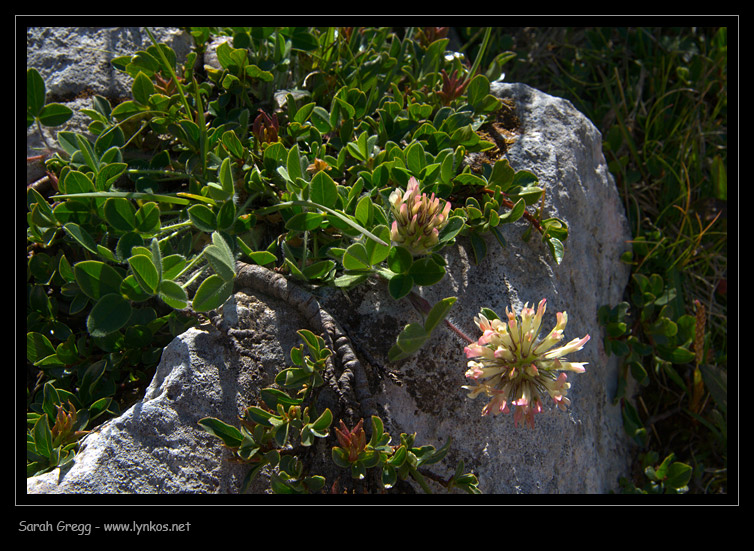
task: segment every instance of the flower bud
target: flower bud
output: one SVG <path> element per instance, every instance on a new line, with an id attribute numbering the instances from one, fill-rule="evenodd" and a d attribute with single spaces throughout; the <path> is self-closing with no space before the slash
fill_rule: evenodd
<path id="1" fill-rule="evenodd" d="M 419 191 L 419 182 L 412 176 L 409 180 L 405 193 L 397 189 L 392 192 L 389 198 L 394 219 L 391 230 L 391 239 L 394 244 L 404 246 L 413 256 L 421 256 L 429 253 L 432 248 L 438 244 L 440 231 L 447 225 L 451 206 L 446 200 L 442 209 L 440 199 L 435 197 L 434 193 L 430 196 Z"/>

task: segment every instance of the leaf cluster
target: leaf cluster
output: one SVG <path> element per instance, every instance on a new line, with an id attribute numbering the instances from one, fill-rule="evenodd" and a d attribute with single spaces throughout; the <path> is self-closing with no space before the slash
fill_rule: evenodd
<path id="1" fill-rule="evenodd" d="M 415 435 L 400 434 L 400 445 L 390 446 L 392 438 L 384 429 L 383 421 L 378 416 L 371 416 L 371 437 L 367 443 L 362 418 L 351 431 L 341 422 L 342 431 L 336 428 L 339 445 L 332 448 L 332 459 L 336 465 L 349 469 L 352 477 L 359 480 L 365 478 L 368 469 L 379 469 L 381 485 L 387 489 L 391 488 L 400 480 L 412 479 L 418 483 L 424 492 L 431 494 L 432 490 L 427 481 L 427 476 L 441 484 L 448 492 L 455 487 L 473 495 L 479 493 L 477 477 L 471 473 L 463 473 L 464 463 L 460 460 L 453 475 L 447 480 L 442 480 L 424 471 L 423 467 L 439 462 L 446 456 L 451 444 L 450 438 L 440 450 L 430 445 L 415 446 Z"/>
<path id="2" fill-rule="evenodd" d="M 45 382 L 69 393 L 79 419 L 103 421 L 99 413 L 116 414 L 148 380 L 163 346 L 204 314 L 220 307 L 232 293 L 237 259 L 274 268 L 309 284 L 348 288 L 374 276 L 386 279 L 393 299 L 409 296 L 415 286 L 433 285 L 444 277 L 446 268 L 440 249 L 461 239 L 470 242 L 477 260 L 485 256 L 484 233 L 491 232 L 504 244 L 498 227 L 525 217 L 541 233 L 559 262 L 567 232 L 563 222 L 527 212 L 544 193 L 533 174 L 513 171 L 504 158 L 475 175 L 464 161 L 469 154 L 494 148 L 477 130 L 494 116 L 501 102 L 489 93 L 489 84 L 508 57 L 496 57 L 485 73 L 478 58 L 469 72 L 461 54 L 448 55 L 448 39 L 413 28 L 399 34 L 388 28 L 195 28 L 189 28 L 197 47 L 180 63 L 171 47 L 155 42 L 149 29 L 144 30 L 152 44 L 135 53 L 113 59 L 113 67 L 132 78 L 131 99 L 115 104 L 96 94 L 81 112 L 91 119 L 86 132 L 59 130 L 54 156 L 46 161 L 47 172 L 56 175 L 56 193 L 49 197 L 32 188 L 27 191 L 27 400 L 30 410 L 41 415 Z M 389 194 L 414 176 L 421 182 L 422 190 L 454 204 L 450 220 L 431 254 L 417 258 L 390 242 Z M 35 69 L 27 70 L 27 124 L 60 125 L 70 116 L 65 107 L 47 103 L 44 83 Z M 215 37 L 226 39 L 216 48 L 217 64 L 203 67 L 196 63 Z M 397 344 L 404 355 L 422 338 L 403 339 Z M 453 75 L 451 95 L 442 75 Z M 288 372 L 294 382 L 304 372 Z"/>
<path id="3" fill-rule="evenodd" d="M 323 384 L 322 374 L 331 352 L 325 345 L 324 340 L 310 331 L 304 329 L 297 331 L 303 344 L 290 350 L 290 356 L 293 366 L 282 369 L 275 378 L 276 386 L 260 390 L 260 402 L 245 409 L 238 427 L 212 417 L 202 418 L 198 423 L 203 430 L 222 440 L 224 446 L 232 451 L 235 459 L 252 465 L 242 484 L 242 493 L 247 490 L 263 469 L 270 470 L 270 487 L 274 493 L 293 494 L 321 492 L 325 484 L 325 477 L 308 472 L 302 454 L 315 443 L 315 438 L 327 438 L 333 419 L 333 413 L 327 408 L 315 418 L 316 413 L 310 414 L 311 404 L 316 401 L 315 389 Z M 414 435 L 400 434 L 400 446 L 390 446 L 391 436 L 385 432 L 382 420 L 376 416 L 372 416 L 372 436 L 367 443 L 362 420 L 350 431 L 340 419 L 340 429 L 335 428 L 339 445 L 331 448 L 332 459 L 337 466 L 349 469 L 353 478 L 362 480 L 369 468 L 381 468 L 381 483 L 386 489 L 394 486 L 398 479 L 414 478 L 427 493 L 432 493 L 420 468 L 443 460 L 450 446 L 450 440 L 439 451 L 431 446 L 414 447 Z M 479 493 L 476 477 L 470 473 L 464 473 L 462 460 L 452 478 L 440 482 L 446 489 L 459 488 L 471 493 Z M 304 355 L 305 346 L 310 354 Z"/>
<path id="4" fill-rule="evenodd" d="M 304 463 L 296 455 L 296 446 L 307 448 L 313 445 L 316 438 L 327 438 L 333 417 L 331 411 L 327 408 L 315 418 L 310 413 L 310 405 L 314 400 L 313 390 L 323 384 L 322 373 L 331 351 L 326 347 L 323 339 L 308 330 L 302 329 L 297 332 L 304 344 L 290 349 L 290 356 L 294 366 L 281 370 L 275 378 L 276 386 L 260 390 L 261 403 L 246 408 L 240 420 L 240 428 L 211 417 L 203 418 L 198 422 L 201 428 L 222 440 L 224 445 L 232 450 L 238 460 L 251 464 L 252 468 L 243 481 L 242 492 L 246 491 L 251 483 L 266 466 L 277 471 L 270 475 L 272 490 L 276 493 L 309 493 L 321 490 L 325 481 L 324 476 L 304 474 Z M 309 349 L 309 355 L 304 355 L 304 345 Z"/>
<path id="5" fill-rule="evenodd" d="M 656 452 L 652 451 L 642 454 L 641 462 L 643 467 L 643 473 L 647 480 L 643 487 L 639 488 L 623 476 L 620 480 L 621 493 L 628 494 L 680 494 L 688 492 L 688 485 L 692 476 L 692 468 L 688 465 L 674 460 L 675 456 L 671 453 L 662 462 L 658 463 L 659 456 Z"/>

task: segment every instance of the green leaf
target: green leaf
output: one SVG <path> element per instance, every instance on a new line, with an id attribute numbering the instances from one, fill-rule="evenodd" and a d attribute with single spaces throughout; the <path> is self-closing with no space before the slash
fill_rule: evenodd
<path id="1" fill-rule="evenodd" d="M 143 105 L 147 105 L 149 101 L 149 98 L 155 91 L 154 85 L 149 77 L 143 72 L 139 72 L 136 76 L 132 85 L 132 93 L 134 100 Z"/>
<path id="2" fill-rule="evenodd" d="M 416 323 L 412 323 L 405 326 L 403 330 L 399 335 L 397 339 L 397 344 L 401 349 L 403 351 L 410 354 L 414 352 L 420 348 L 428 338 L 429 336 L 424 327 Z"/>
<path id="3" fill-rule="evenodd" d="M 56 103 L 51 103 L 44 106 L 38 115 L 39 120 L 42 125 L 50 127 L 53 127 L 62 125 L 72 118 L 73 112 L 70 108 L 64 105 Z"/>
<path id="4" fill-rule="evenodd" d="M 434 305 L 427 316 L 424 326 L 426 332 L 431 333 L 438 323 L 439 323 L 445 318 L 457 299 L 456 297 L 448 297 L 443 299 Z"/>
<path id="5" fill-rule="evenodd" d="M 554 237 L 551 237 L 546 240 L 549 249 L 553 257 L 556 262 L 556 264 L 560 264 L 564 255 L 564 247 L 562 242 L 558 239 Z"/>
<path id="6" fill-rule="evenodd" d="M 321 226 L 325 219 L 325 214 L 318 212 L 303 212 L 294 215 L 287 221 L 285 227 L 290 230 L 297 231 L 311 231 Z"/>
<path id="7" fill-rule="evenodd" d="M 235 276 L 235 259 L 232 252 L 223 238 L 218 232 L 213 232 L 212 237 L 213 244 L 207 246 L 203 251 L 204 256 L 217 274 L 222 277 L 224 281 L 231 282 Z"/>
<path id="8" fill-rule="evenodd" d="M 354 243 L 346 249 L 343 258 L 343 265 L 346 270 L 366 270 L 370 268 L 369 256 L 366 247 L 360 243 Z"/>
<path id="9" fill-rule="evenodd" d="M 234 225 L 236 218 L 236 208 L 234 203 L 231 199 L 222 204 L 217 215 L 217 223 L 218 229 L 224 230 L 228 230 Z"/>
<path id="10" fill-rule="evenodd" d="M 231 296 L 233 288 L 233 281 L 226 281 L 218 275 L 213 274 L 203 281 L 196 292 L 192 304 L 192 308 L 198 312 L 204 312 L 218 308 Z"/>
<path id="11" fill-rule="evenodd" d="M 428 447 L 427 452 L 420 455 L 419 459 L 418 466 L 432 464 L 436 463 L 442 460 L 447 454 L 450 448 L 451 444 L 451 439 L 449 438 L 445 445 L 437 451 L 432 446 Z"/>
<path id="12" fill-rule="evenodd" d="M 413 260 L 411 253 L 403 247 L 395 245 L 391 247 L 387 257 L 387 264 L 390 269 L 397 274 L 406 274 L 411 267 Z"/>
<path id="13" fill-rule="evenodd" d="M 55 354 L 55 349 L 47 337 L 41 333 L 35 332 L 29 332 L 27 335 L 27 360 L 33 364 L 44 358 Z"/>
<path id="14" fill-rule="evenodd" d="M 262 70 L 255 65 L 248 65 L 245 69 L 247 76 L 267 82 L 274 80 L 274 76 L 271 72 Z"/>
<path id="15" fill-rule="evenodd" d="M 564 221 L 557 218 L 551 218 L 542 220 L 541 224 L 544 230 L 546 235 L 554 237 L 562 241 L 566 241 L 568 234 L 568 228 Z"/>
<path id="16" fill-rule="evenodd" d="M 330 176 L 324 171 L 319 171 L 312 179 L 311 183 L 310 198 L 313 202 L 328 208 L 334 208 L 337 204 L 338 197 L 337 186 Z"/>
<path id="17" fill-rule="evenodd" d="M 330 123 L 330 114 L 321 106 L 318 105 L 313 108 L 311 117 L 310 119 L 315 128 L 322 134 L 327 134 L 333 129 Z"/>
<path id="18" fill-rule="evenodd" d="M 695 358 L 695 353 L 683 347 L 676 347 L 658 346 L 657 349 L 658 355 L 662 358 L 676 364 L 684 364 L 693 362 Z"/>
<path id="19" fill-rule="evenodd" d="M 301 166 L 301 160 L 300 158 L 298 144 L 294 144 L 288 152 L 286 168 L 289 178 L 294 181 L 298 178 L 303 178 L 303 174 Z"/>
<path id="20" fill-rule="evenodd" d="M 271 427 L 276 423 L 270 422 L 273 418 L 278 422 L 282 419 L 276 416 L 272 413 L 257 406 L 250 406 L 245 410 L 244 419 L 248 420 L 267 427 Z"/>
<path id="21" fill-rule="evenodd" d="M 208 263 L 219 277 L 220 276 L 225 282 L 232 282 L 235 276 L 235 261 L 232 254 L 222 238 L 215 232 L 213 235 L 213 243 L 205 247 L 203 254 Z"/>
<path id="22" fill-rule="evenodd" d="M 315 280 L 324 278 L 335 268 L 336 264 L 331 260 L 321 260 L 305 267 L 301 271 L 307 280 Z"/>
<path id="23" fill-rule="evenodd" d="M 372 434 L 368 445 L 374 448 L 379 447 L 388 443 L 390 439 L 390 437 L 384 433 L 384 423 L 380 417 L 376 415 L 372 415 L 370 419 L 372 427 Z"/>
<path id="24" fill-rule="evenodd" d="M 230 160 L 227 156 L 223 161 L 220 167 L 218 176 L 222 189 L 223 195 L 222 199 L 229 199 L 233 196 L 235 188 Z"/>
<path id="25" fill-rule="evenodd" d="M 44 106 L 46 97 L 46 90 L 44 80 L 36 69 L 32 68 L 27 70 L 27 114 L 29 114 L 33 117 L 36 117 Z"/>
<path id="26" fill-rule="evenodd" d="M 389 228 L 385 225 L 379 225 L 371 231 L 386 243 L 382 244 L 370 239 L 365 242 L 365 246 L 367 251 L 369 264 L 373 266 L 380 263 L 388 257 L 391 248 L 389 244 L 391 232 Z"/>
<path id="27" fill-rule="evenodd" d="M 324 341 L 319 337 L 311 331 L 306 329 L 301 329 L 296 332 L 300 337 L 306 344 L 309 349 L 314 353 L 319 353 L 322 349 L 324 345 Z"/>
<path id="28" fill-rule="evenodd" d="M 94 306 L 90 312 L 87 321 L 87 329 L 90 335 L 94 337 L 103 337 L 120 329 L 126 325 L 130 318 L 132 313 L 132 309 L 129 301 L 119 294 L 108 294 L 101 297 Z"/>
<path id="29" fill-rule="evenodd" d="M 199 419 L 198 423 L 205 431 L 221 439 L 226 446 L 233 448 L 239 447 L 243 441 L 243 436 L 239 429 L 230 425 L 229 425 L 218 419 L 210 417 Z"/>
<path id="30" fill-rule="evenodd" d="M 116 180 L 123 174 L 128 167 L 127 163 L 115 162 L 109 162 L 109 164 L 102 166 L 95 179 L 95 188 L 99 191 L 108 191 Z M 115 158 L 120 154 L 117 147 L 112 147 L 105 153 L 115 152 Z"/>
<path id="31" fill-rule="evenodd" d="M 338 466 L 342 468 L 350 468 L 350 463 L 348 460 L 348 452 L 342 448 L 336 446 L 331 449 L 331 456 L 334 463 Z"/>
<path id="32" fill-rule="evenodd" d="M 255 263 L 259 265 L 264 265 L 272 263 L 276 261 L 277 257 L 273 254 L 267 251 L 255 251 L 247 254 L 247 256 Z"/>
<path id="33" fill-rule="evenodd" d="M 453 216 L 448 219 L 447 225 L 440 231 L 438 238 L 438 243 L 444 243 L 451 240 L 463 229 L 465 221 L 461 216 Z"/>
<path id="34" fill-rule="evenodd" d="M 393 299 L 398 300 L 408 295 L 414 287 L 414 279 L 408 274 L 397 274 L 391 278 L 388 283 L 388 289 L 390 294 Z"/>
<path id="35" fill-rule="evenodd" d="M 160 243 L 156 237 L 151 239 L 150 246 L 150 250 L 151 258 L 157 271 L 158 279 L 161 279 L 162 275 L 162 256 L 160 248 Z"/>
<path id="36" fill-rule="evenodd" d="M 487 185 L 487 180 L 480 176 L 474 174 L 468 173 L 462 173 L 454 178 L 453 181 L 455 184 L 463 186 L 476 186 L 483 187 Z"/>
<path id="37" fill-rule="evenodd" d="M 76 170 L 70 170 L 63 180 L 65 190 L 70 195 L 79 195 L 83 198 L 85 193 L 95 192 L 95 186 L 89 175 Z"/>
<path id="38" fill-rule="evenodd" d="M 275 388 L 265 388 L 260 391 L 260 396 L 269 409 L 276 410 L 278 404 L 288 407 L 295 405 L 300 405 L 304 400 L 300 398 L 292 398 L 285 392 Z"/>
<path id="39" fill-rule="evenodd" d="M 312 377 L 312 373 L 303 368 L 287 368 L 278 373 L 278 374 L 275 378 L 275 382 L 279 385 L 285 388 L 299 388 L 304 384 L 309 382 Z"/>
<path id="40" fill-rule="evenodd" d="M 332 422 L 333 418 L 332 412 L 327 407 L 324 412 L 312 423 L 310 425 L 312 432 L 318 437 L 323 438 L 327 436 L 329 432 L 329 428 Z"/>
<path id="41" fill-rule="evenodd" d="M 494 164 L 488 181 L 490 186 L 498 186 L 502 191 L 506 191 L 510 187 L 513 182 L 515 172 L 507 159 L 500 159 Z"/>
<path id="42" fill-rule="evenodd" d="M 42 409 L 47 415 L 49 419 L 56 419 L 57 407 L 55 406 L 62 405 L 62 402 L 59 393 L 52 383 L 48 382 L 44 384 L 43 391 L 43 398 Z"/>
<path id="43" fill-rule="evenodd" d="M 689 465 L 679 462 L 674 462 L 667 468 L 667 477 L 665 480 L 665 484 L 671 488 L 676 490 L 684 488 L 690 480 L 693 472 L 693 470 Z"/>
<path id="44" fill-rule="evenodd" d="M 216 230 L 216 217 L 213 211 L 205 205 L 198 204 L 190 207 L 187 211 L 189 218 L 194 226 L 201 231 L 206 232 L 210 232 Z"/>
<path id="45" fill-rule="evenodd" d="M 36 451 L 40 455 L 48 459 L 53 455 L 52 440 L 52 436 L 47 415 L 43 413 L 35 424 L 32 430 L 33 439 Z"/>
<path id="46" fill-rule="evenodd" d="M 485 307 L 483 307 L 480 311 L 481 314 L 491 321 L 501 319 L 500 317 L 496 312 L 489 308 Z"/>
<path id="47" fill-rule="evenodd" d="M 160 212 L 157 203 L 149 202 L 141 206 L 135 216 L 136 226 L 137 232 L 149 234 L 158 231 L 160 228 L 160 219 L 159 221 Z"/>
<path id="48" fill-rule="evenodd" d="M 75 140 L 81 155 L 83 158 L 86 165 L 95 173 L 99 172 L 100 166 L 99 160 L 95 153 L 89 140 L 80 134 L 75 134 Z"/>
<path id="49" fill-rule="evenodd" d="M 63 226 L 64 231 L 76 241 L 80 245 L 92 253 L 96 255 L 98 254 L 96 243 L 88 232 L 77 224 L 70 221 Z"/>
<path id="50" fill-rule="evenodd" d="M 523 199 L 519 199 L 514 205 L 512 209 L 508 211 L 503 214 L 499 215 L 499 223 L 502 224 L 507 223 L 511 223 L 516 221 L 522 217 L 525 211 L 526 204 Z"/>
<path id="51" fill-rule="evenodd" d="M 445 276 L 445 268 L 435 262 L 431 256 L 415 259 L 409 271 L 409 275 L 411 275 L 416 285 L 423 286 L 430 286 L 440 281 Z"/>
<path id="52" fill-rule="evenodd" d="M 390 458 L 387 463 L 395 468 L 401 467 L 407 458 L 408 453 L 407 449 L 405 445 L 401 445 L 394 453 Z"/>
<path id="53" fill-rule="evenodd" d="M 374 212 L 374 205 L 371 197 L 365 195 L 365 196 L 360 199 L 356 207 L 354 214 L 359 223 L 360 223 L 364 226 L 370 226 L 372 221 Z"/>
<path id="54" fill-rule="evenodd" d="M 405 159 L 407 167 L 415 176 L 419 176 L 426 163 L 425 152 L 420 142 L 414 142 L 404 151 Z"/>
<path id="55" fill-rule="evenodd" d="M 150 257 L 141 254 L 132 256 L 127 260 L 137 282 L 144 292 L 153 295 L 157 292 L 158 287 L 160 283 L 160 276 L 154 263 Z"/>
<path id="56" fill-rule="evenodd" d="M 119 293 L 121 284 L 123 280 L 122 276 L 112 267 L 100 261 L 91 260 L 79 262 L 73 267 L 75 281 L 83 293 L 94 300 L 98 300 L 103 296 L 108 294 Z"/>

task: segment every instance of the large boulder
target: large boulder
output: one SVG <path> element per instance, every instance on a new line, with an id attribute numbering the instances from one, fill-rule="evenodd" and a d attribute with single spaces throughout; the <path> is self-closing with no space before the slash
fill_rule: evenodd
<path id="1" fill-rule="evenodd" d="M 84 438 L 72 466 L 62 472 L 58 469 L 27 479 L 27 493 L 73 493 L 94 494 L 117 493 L 238 493 L 248 470 L 244 465 L 230 461 L 232 454 L 222 447 L 219 440 L 203 431 L 197 423 L 202 417 L 212 416 L 234 423 L 245 408 L 259 399 L 259 389 L 270 386 L 275 374 L 286 362 L 289 349 L 299 343 L 296 331 L 306 325 L 306 321 L 289 304 L 269 296 L 254 297 L 240 291 L 224 305 L 225 318 L 233 321 L 193 328 L 176 338 L 165 348 L 153 379 L 143 398 L 117 418 L 108 421 Z M 252 338 L 241 339 L 243 348 L 233 345 L 227 331 L 230 327 L 254 334 Z M 266 484 L 263 477 L 250 491 L 262 491 Z"/>
<path id="2" fill-rule="evenodd" d="M 353 340 L 354 349 L 370 360 L 375 374 L 390 373 L 374 383 L 374 395 L 395 429 L 417 434 L 417 441 L 438 446 L 453 438 L 446 468 L 452 469 L 460 458 L 479 477 L 481 490 L 487 493 L 603 493 L 617 488 L 618 478 L 628 472 L 629 446 L 622 425 L 620 406 L 613 401 L 618 381 L 618 360 L 605 354 L 602 342 L 604 334 L 596 316 L 600 306 L 620 303 L 630 272 L 618 257 L 629 248 L 630 232 L 613 178 L 608 171 L 602 149 L 601 134 L 592 123 L 567 100 L 548 95 L 523 84 L 494 83 L 492 93 L 513 100 L 518 124 L 506 153 L 514 170 L 531 170 L 546 187 L 545 214 L 565 220 L 570 230 L 561 264 L 554 263 L 547 246 L 534 236 L 525 243 L 526 220 L 500 227 L 507 244 L 502 248 L 492 236 L 487 241 L 488 255 L 477 265 L 463 240 L 446 252 L 447 274 L 442 282 L 421 291 L 431 305 L 448 296 L 458 297 L 448 319 L 473 340 L 481 335 L 472 318 L 485 306 L 503 315 L 507 306 L 520 312 L 525 303 L 535 307 L 542 298 L 548 299 L 543 331 L 549 331 L 555 324 L 555 312 L 567 311 L 568 319 L 564 342 L 589 334 L 592 341 L 568 359 L 589 362 L 583 375 L 569 373 L 571 406 L 566 413 L 554 407 L 536 416 L 536 429 L 515 425 L 511 416 L 480 416 L 485 399 L 470 400 L 461 388 L 465 384 L 466 358 L 463 351 L 466 341 L 441 326 L 418 354 L 394 366 L 387 363 L 387 351 L 404 324 L 422 320 L 408 304 L 396 304 L 379 285 L 350 291 L 347 302 L 335 295 L 324 303 L 330 311 L 343 312 L 340 320 Z"/>
<path id="3" fill-rule="evenodd" d="M 563 263 L 555 264 L 546 245 L 536 238 L 522 240 L 527 221 L 501 226 L 506 247 L 489 238 L 486 257 L 475 265 L 463 239 L 445 251 L 448 273 L 441 283 L 419 291 L 430 304 L 449 296 L 457 297 L 448 319 L 473 340 L 480 334 L 473 320 L 483 306 L 503 314 L 507 306 L 517 309 L 547 299 L 544 332 L 555 326 L 555 312 L 568 311 L 567 340 L 589 334 L 592 340 L 569 359 L 588 362 L 584 374 L 569 374 L 571 405 L 566 412 L 548 406 L 536 418 L 534 430 L 521 423 L 516 428 L 511 415 L 480 416 L 485 400 L 467 398 L 465 341 L 442 325 L 416 355 L 396 363 L 388 362 L 388 351 L 405 324 L 422 320 L 407 300 L 393 301 L 384 285 L 373 281 L 344 293 L 333 289 L 315 290 L 318 302 L 308 303 L 309 315 L 277 293 L 264 293 L 264 287 L 240 289 L 223 308 L 223 319 L 213 327 L 194 328 L 174 340 L 165 350 L 155 376 L 143 400 L 84 439 L 81 450 L 67 472 L 54 471 L 27 480 L 28 493 L 237 493 L 245 473 L 244 466 L 228 461 L 230 454 L 196 425 L 199 418 L 213 416 L 232 423 L 287 362 L 288 350 L 299 343 L 294 332 L 302 327 L 322 331 L 322 321 L 311 310 L 331 313 L 356 356 L 353 386 L 364 407 L 347 413 L 351 424 L 359 415 L 379 414 L 395 440 L 400 432 L 416 433 L 416 443 L 441 446 L 452 437 L 452 447 L 444 462 L 433 466 L 438 475 L 449 477 L 460 459 L 477 475 L 484 493 L 604 493 L 617 488 L 618 478 L 628 472 L 629 455 L 619 407 L 613 401 L 618 378 L 617 361 L 605 355 L 602 343 L 603 331 L 597 320 L 598 307 L 620 302 L 630 271 L 618 258 L 629 246 L 630 234 L 618 193 L 603 156 L 599 131 L 571 103 L 520 84 L 494 83 L 492 93 L 512 101 L 518 121 L 505 154 L 515 170 L 529 169 L 546 186 L 545 213 L 568 222 L 569 232 Z M 321 440 L 316 449 L 329 482 L 349 474 L 328 470 L 329 448 Z M 338 396 L 324 394 L 323 401 L 337 410 Z M 262 491 L 264 476 L 250 491 Z"/>

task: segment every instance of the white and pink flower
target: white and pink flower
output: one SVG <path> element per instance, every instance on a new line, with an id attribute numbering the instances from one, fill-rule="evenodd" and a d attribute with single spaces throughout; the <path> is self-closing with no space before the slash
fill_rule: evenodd
<path id="1" fill-rule="evenodd" d="M 538 340 L 546 304 L 544 298 L 539 304 L 536 311 L 526 303 L 519 317 L 515 311 L 506 310 L 507 323 L 498 318 L 489 319 L 481 313 L 473 319 L 483 334 L 476 342 L 466 346 L 464 350 L 469 361 L 466 375 L 474 384 L 462 387 L 468 390 L 470 399 L 483 394 L 492 399 L 483 408 L 482 415 L 509 413 L 511 405 L 515 406 L 514 424 L 524 420 L 529 427 L 534 428 L 534 415 L 541 412 L 543 408 L 542 395 L 549 395 L 558 408 L 565 410 L 570 403 L 566 393 L 570 387 L 565 371 L 584 373 L 586 363 L 568 361 L 563 356 L 582 349 L 591 336 L 575 339 L 558 348 L 552 348 L 562 339 L 568 317 L 565 312 L 557 313 L 557 321 L 555 326 L 545 338 Z"/>

